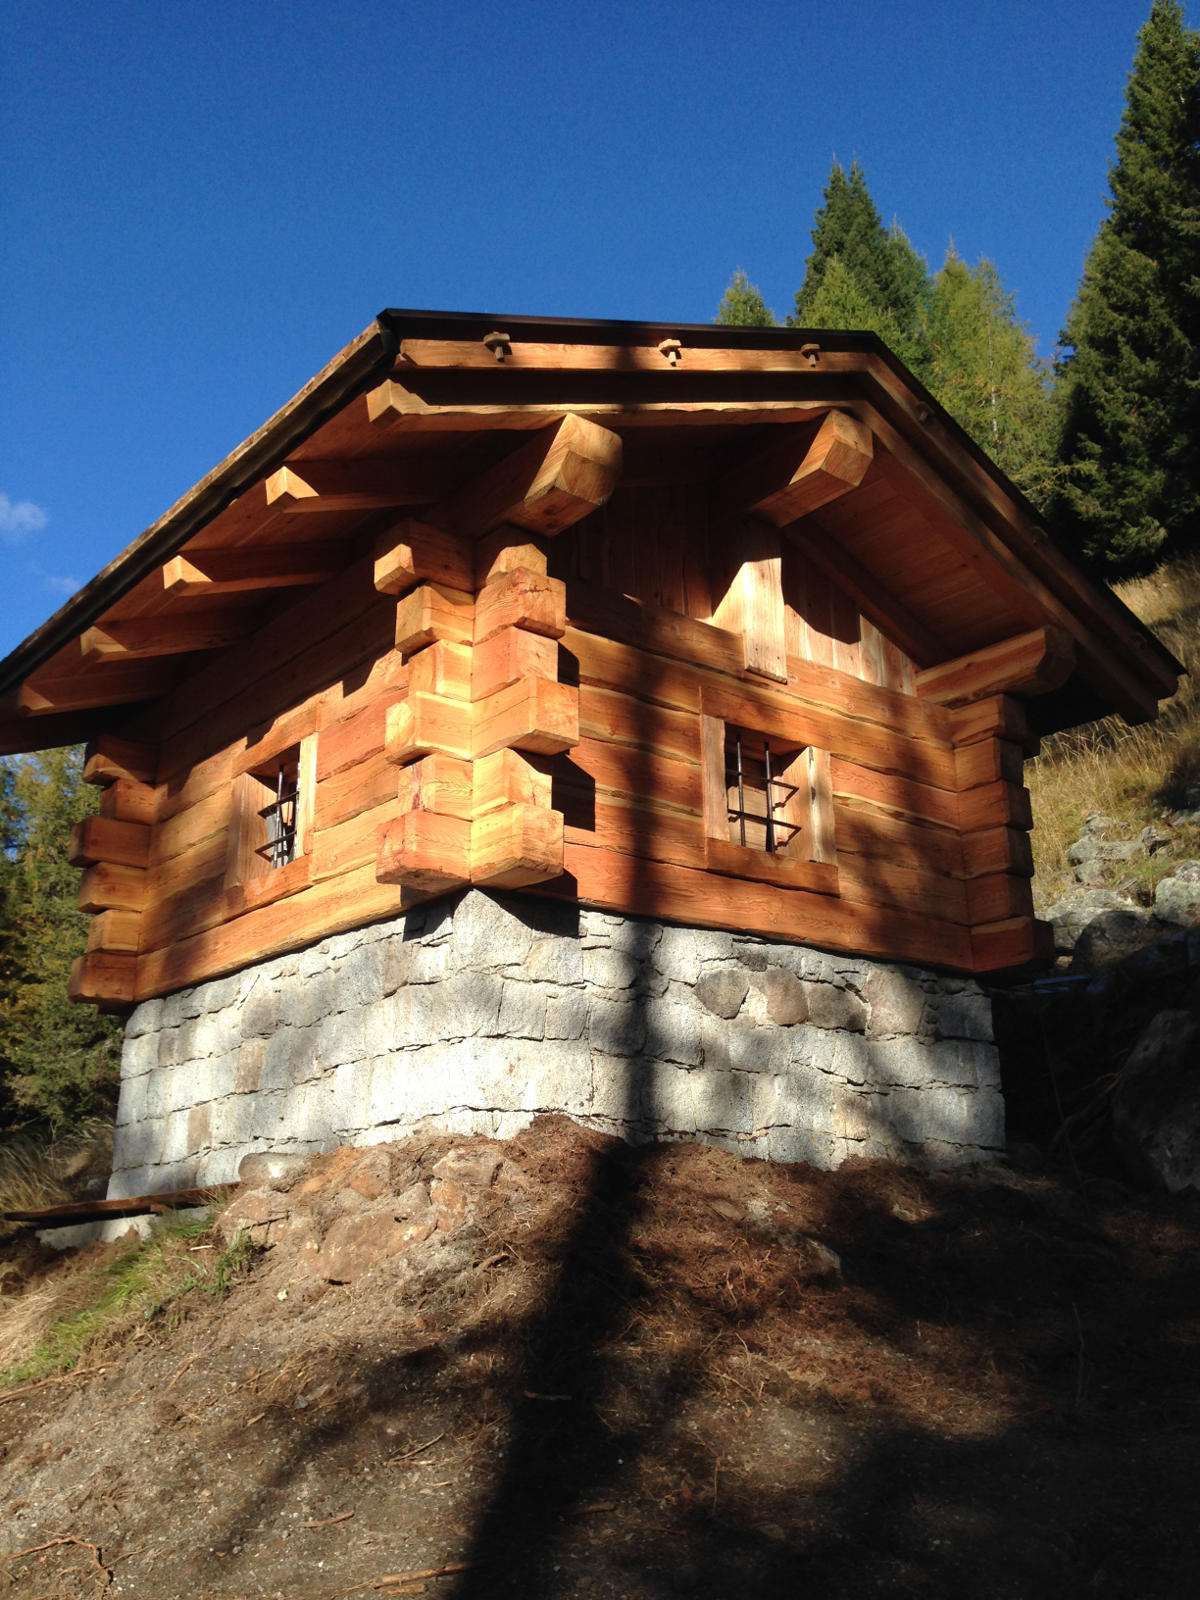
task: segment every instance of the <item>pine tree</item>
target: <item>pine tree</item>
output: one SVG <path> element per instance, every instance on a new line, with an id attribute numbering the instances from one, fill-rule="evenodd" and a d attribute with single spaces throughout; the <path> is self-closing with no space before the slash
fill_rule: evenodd
<path id="1" fill-rule="evenodd" d="M 79 750 L 55 750 L 39 755 L 0 762 L 0 820 L 7 831 L 0 917 L 0 1083 L 0 1126 L 36 1119 L 58 1129 L 113 1106 L 118 1073 L 120 1028 L 115 1020 L 67 1001 L 67 982 L 72 961 L 84 948 L 88 921 L 76 908 L 79 875 L 66 859 L 72 823 L 95 809 L 96 791 L 82 782 L 82 759 Z"/>
<path id="2" fill-rule="evenodd" d="M 862 167 L 854 161 L 848 175 L 835 160 L 812 231 L 813 251 L 807 259 L 805 277 L 787 324 L 793 327 L 864 328 L 878 333 L 905 363 L 922 376 L 928 360 L 922 324 L 929 279 L 925 264 L 897 224 L 886 229 L 868 191 Z M 825 283 L 837 262 L 833 284 Z M 859 318 L 855 323 L 843 318 L 851 313 Z"/>
<path id="3" fill-rule="evenodd" d="M 773 327 L 777 325 L 774 315 L 763 299 L 757 286 L 750 283 L 744 271 L 739 268 L 734 273 L 720 303 L 714 322 L 719 325 L 735 327 Z"/>
<path id="4" fill-rule="evenodd" d="M 1006 290 L 994 265 L 984 258 L 970 268 L 950 245 L 944 264 L 933 280 L 928 301 L 929 387 L 954 418 L 1028 496 L 1038 501 L 1046 496 L 1051 479 L 1052 419 L 1047 375 L 1027 327 L 1018 320 L 1014 296 Z"/>
<path id="5" fill-rule="evenodd" d="M 1092 246 L 1062 340 L 1064 354 L 1059 364 L 1063 484 L 1054 512 L 1067 539 L 1114 571 L 1142 568 L 1158 555 L 1196 543 L 1200 508 L 1200 34 L 1188 28 L 1178 0 L 1154 0 L 1126 88 L 1126 103 L 1110 174 L 1109 211 Z"/>

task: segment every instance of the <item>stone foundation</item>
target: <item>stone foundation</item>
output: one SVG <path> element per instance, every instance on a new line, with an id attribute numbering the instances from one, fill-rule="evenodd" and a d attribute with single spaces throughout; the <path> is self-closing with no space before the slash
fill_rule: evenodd
<path id="1" fill-rule="evenodd" d="M 511 1137 L 539 1113 L 554 1112 L 631 1139 L 698 1139 L 753 1156 L 833 1167 L 852 1155 L 897 1157 L 927 1167 L 992 1159 L 1004 1146 L 1004 1117 L 989 1001 L 974 981 L 743 936 L 607 915 L 551 902 L 470 892 L 137 1007 L 127 1025 L 111 1197 L 232 1181 L 244 1154 L 270 1148 L 306 1152 L 391 1139 L 422 1129 Z"/>

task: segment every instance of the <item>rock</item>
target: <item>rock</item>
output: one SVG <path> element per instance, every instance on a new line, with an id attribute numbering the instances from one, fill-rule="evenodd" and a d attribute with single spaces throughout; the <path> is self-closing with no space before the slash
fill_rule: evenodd
<path id="1" fill-rule="evenodd" d="M 1086 973 L 1112 966 L 1159 938 L 1164 926 L 1150 913 L 1138 907 L 1128 906 L 1103 912 L 1088 923 L 1076 942 L 1070 968 L 1071 973 Z"/>
<path id="2" fill-rule="evenodd" d="M 1154 824 L 1149 824 L 1141 832 L 1139 839 L 1150 855 L 1154 855 L 1159 850 L 1169 845 L 1172 841 L 1171 831 Z"/>
<path id="3" fill-rule="evenodd" d="M 1188 859 L 1179 863 L 1172 869 L 1171 876 L 1182 881 L 1192 883 L 1200 883 L 1200 860 Z"/>
<path id="4" fill-rule="evenodd" d="M 414 1219 L 399 1223 L 387 1212 L 373 1211 L 337 1218 L 330 1227 L 320 1247 L 316 1262 L 317 1271 L 331 1283 L 352 1283 L 388 1257 L 434 1233 L 433 1219 Z"/>
<path id="5" fill-rule="evenodd" d="M 1119 829 L 1121 825 L 1119 820 L 1098 811 L 1093 811 L 1086 815 L 1081 832 L 1084 836 L 1101 834 L 1108 831 Z"/>
<path id="6" fill-rule="evenodd" d="M 1200 1187 L 1200 1017 L 1195 1012 L 1171 1009 L 1157 1013 L 1139 1038 L 1118 1079 L 1112 1101 L 1113 1139 L 1133 1174 L 1141 1180 L 1171 1192 Z"/>
<path id="7" fill-rule="evenodd" d="M 1112 890 L 1094 888 L 1074 890 L 1065 895 L 1046 911 L 1046 917 L 1054 926 L 1055 950 L 1061 954 L 1070 954 L 1083 931 L 1089 923 L 1104 912 L 1126 908 L 1130 905 L 1126 898 Z"/>
<path id="8" fill-rule="evenodd" d="M 767 1015 L 770 1021 L 781 1027 L 806 1022 L 808 1015 L 808 1004 L 803 983 L 796 975 L 779 968 L 771 968 L 763 973 L 759 982 L 765 997 Z"/>
<path id="9" fill-rule="evenodd" d="M 461 1186 L 488 1188 L 492 1186 L 503 1160 L 492 1147 L 472 1148 L 459 1146 L 451 1149 L 432 1167 L 434 1178 L 451 1179 Z"/>
<path id="10" fill-rule="evenodd" d="M 266 1188 L 280 1192 L 288 1191 L 304 1173 L 309 1165 L 309 1158 L 301 1155 L 267 1151 L 248 1154 L 243 1157 L 238 1168 L 239 1183 L 251 1188 Z"/>
<path id="11" fill-rule="evenodd" d="M 1176 926 L 1189 927 L 1200 925 L 1200 881 L 1186 879 L 1176 873 L 1159 881 L 1155 890 L 1154 907 L 1156 915 L 1163 921 Z M 1193 866 L 1198 864 L 1189 862 L 1184 866 Z"/>
<path id="12" fill-rule="evenodd" d="M 1086 834 L 1071 845 L 1068 851 L 1068 860 L 1073 865 L 1098 861 L 1103 862 L 1129 861 L 1145 853 L 1147 847 L 1139 840 L 1121 840 L 1109 841 Z"/>
<path id="13" fill-rule="evenodd" d="M 864 1032 L 868 1019 L 867 1007 L 856 994 L 830 983 L 813 983 L 808 989 L 809 1021 L 818 1028 L 859 1033 Z"/>
<path id="14" fill-rule="evenodd" d="M 348 1187 L 363 1198 L 374 1201 L 390 1190 L 392 1180 L 390 1160 L 385 1149 L 377 1147 L 370 1150 L 356 1162 L 346 1179 Z"/>
<path id="15" fill-rule="evenodd" d="M 703 974 L 696 983 L 695 992 L 698 1000 L 713 1014 L 727 1020 L 736 1016 L 744 1001 L 749 989 L 749 981 L 742 970 L 718 969 Z"/>

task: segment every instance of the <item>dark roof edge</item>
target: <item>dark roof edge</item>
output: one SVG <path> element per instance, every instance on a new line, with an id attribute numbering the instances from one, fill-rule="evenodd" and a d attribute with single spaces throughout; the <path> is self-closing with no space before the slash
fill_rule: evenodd
<path id="1" fill-rule="evenodd" d="M 397 347 L 396 335 L 385 320 L 379 319 L 349 344 L 280 409 L 0 662 L 0 693 L 15 687 L 99 617 L 104 610 L 179 550 L 189 539 L 262 476 L 274 470 L 336 410 L 377 382 L 391 367 Z"/>

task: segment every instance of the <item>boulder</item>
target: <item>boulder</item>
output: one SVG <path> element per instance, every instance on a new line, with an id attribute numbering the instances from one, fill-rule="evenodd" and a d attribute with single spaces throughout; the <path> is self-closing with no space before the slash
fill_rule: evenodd
<path id="1" fill-rule="evenodd" d="M 1081 888 L 1067 893 L 1046 911 L 1046 918 L 1053 926 L 1056 953 L 1070 955 L 1084 929 L 1103 912 L 1129 908 L 1130 902 L 1126 897 L 1112 890 L 1096 888 Z"/>
<path id="2" fill-rule="evenodd" d="M 1094 972 L 1112 966 L 1161 937 L 1164 931 L 1163 925 L 1151 913 L 1136 906 L 1127 905 L 1122 908 L 1104 911 L 1088 922 L 1076 941 L 1070 968 L 1071 973 Z"/>
<path id="3" fill-rule="evenodd" d="M 1113 1141 L 1136 1178 L 1172 1192 L 1200 1187 L 1200 1015 L 1192 1011 L 1169 1009 L 1157 1013 L 1140 1036 L 1119 1076 L 1112 1100 Z"/>
<path id="4" fill-rule="evenodd" d="M 1178 870 L 1170 876 L 1160 880 L 1155 890 L 1154 908 L 1157 916 L 1163 921 L 1179 927 L 1191 927 L 1200 925 L 1200 880 L 1185 878 Z M 1199 864 L 1188 861 L 1182 866 L 1191 867 Z"/>

